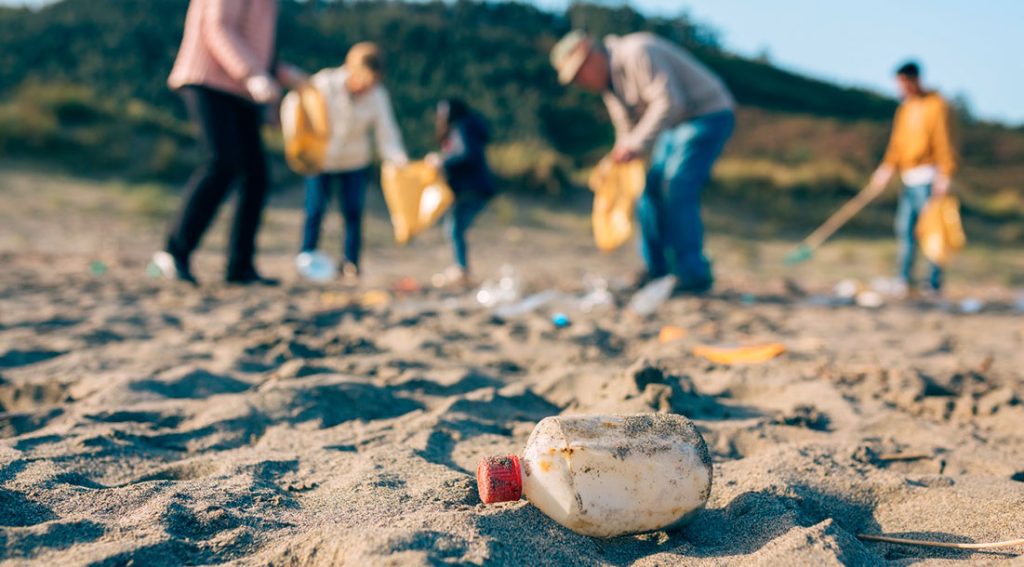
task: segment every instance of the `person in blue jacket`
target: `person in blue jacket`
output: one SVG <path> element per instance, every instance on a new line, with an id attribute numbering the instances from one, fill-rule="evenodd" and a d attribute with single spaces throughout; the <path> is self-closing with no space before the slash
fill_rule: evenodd
<path id="1" fill-rule="evenodd" d="M 446 219 L 446 224 L 454 249 L 455 265 L 439 277 L 443 285 L 466 285 L 470 283 L 470 272 L 466 237 L 466 233 L 476 218 L 485 208 L 497 191 L 485 154 L 486 147 L 489 141 L 489 130 L 485 119 L 461 100 L 456 98 L 448 98 L 438 102 L 435 119 L 436 136 L 440 151 L 429 155 L 428 160 L 442 170 L 455 196 L 454 204 Z"/>

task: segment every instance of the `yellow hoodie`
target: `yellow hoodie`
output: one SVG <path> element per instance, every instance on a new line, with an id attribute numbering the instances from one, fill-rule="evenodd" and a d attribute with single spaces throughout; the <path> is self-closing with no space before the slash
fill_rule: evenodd
<path id="1" fill-rule="evenodd" d="M 907 98 L 899 107 L 896 113 L 890 141 L 883 162 L 901 172 L 921 166 L 928 165 L 935 165 L 939 172 L 947 176 L 952 176 L 957 167 L 957 160 L 951 139 L 950 128 L 950 107 L 938 93 L 932 92 L 917 97 Z"/>

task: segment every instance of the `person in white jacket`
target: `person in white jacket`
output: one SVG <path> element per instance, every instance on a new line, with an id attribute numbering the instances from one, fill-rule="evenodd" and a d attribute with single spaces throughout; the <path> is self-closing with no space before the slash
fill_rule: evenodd
<path id="1" fill-rule="evenodd" d="M 334 187 L 339 187 L 339 201 L 344 224 L 344 259 L 341 272 L 345 278 L 358 278 L 362 233 L 362 214 L 365 202 L 366 186 L 373 157 L 371 136 L 376 139 L 377 151 L 382 159 L 400 166 L 409 161 L 394 115 L 388 92 L 382 84 L 382 61 L 379 49 L 374 43 L 357 43 L 350 49 L 342 66 L 321 70 L 311 78 L 312 85 L 321 92 L 326 102 L 330 128 L 330 137 L 321 174 L 306 179 L 305 218 L 301 253 L 315 252 L 318 244 L 322 219 Z"/>

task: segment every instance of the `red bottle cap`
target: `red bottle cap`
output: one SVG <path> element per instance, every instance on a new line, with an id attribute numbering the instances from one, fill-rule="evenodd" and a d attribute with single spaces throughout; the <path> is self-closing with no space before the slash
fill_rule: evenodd
<path id="1" fill-rule="evenodd" d="M 515 501 L 519 500 L 522 495 L 522 484 L 520 462 L 517 456 L 493 457 L 486 458 L 480 461 L 477 471 L 478 490 L 481 501 L 486 504 Z"/>

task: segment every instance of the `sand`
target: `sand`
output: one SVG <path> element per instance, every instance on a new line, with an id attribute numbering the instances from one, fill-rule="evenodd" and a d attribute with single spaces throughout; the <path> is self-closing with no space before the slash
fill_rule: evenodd
<path id="1" fill-rule="evenodd" d="M 365 282 L 360 289 L 298 282 L 289 268 L 300 217 L 294 196 L 279 198 L 267 218 L 260 267 L 287 280 L 279 289 L 219 286 L 223 227 L 215 229 L 195 271 L 209 283 L 197 290 L 145 277 L 145 258 L 159 244 L 160 215 L 144 218 L 131 200 L 99 184 L 10 172 L 1 176 L 7 200 L 0 219 L 0 418 L 0 555 L 5 563 L 61 565 L 267 564 L 300 565 L 570 564 L 637 565 L 1005 563 L 1024 548 L 990 552 L 931 550 L 857 540 L 861 532 L 969 543 L 1024 537 L 1024 326 L 1007 289 L 987 285 L 983 312 L 965 316 L 950 305 L 899 303 L 877 310 L 816 305 L 800 292 L 825 293 L 844 273 L 842 261 L 802 269 L 798 283 L 755 271 L 734 257 L 732 242 L 712 234 L 712 249 L 721 259 L 721 285 L 710 297 L 673 299 L 651 318 L 632 317 L 619 306 L 589 314 L 565 309 L 573 324 L 556 329 L 547 309 L 512 321 L 498 321 L 466 293 L 429 289 L 391 295 L 388 305 L 358 305 L 365 290 L 388 290 L 403 275 L 424 282 L 448 260 L 448 251 L 436 230 L 411 249 L 394 249 L 382 218 L 370 219 Z M 582 537 L 551 522 L 526 502 L 483 507 L 478 500 L 473 472 L 481 457 L 518 452 L 538 419 L 563 413 L 676 411 L 695 420 L 716 462 L 714 487 L 707 509 L 682 530 L 605 540 Z M 530 292 L 553 288 L 579 295 L 584 273 L 616 278 L 637 267 L 632 250 L 599 256 L 587 238 L 585 217 L 535 215 L 534 225 L 512 230 L 489 215 L 474 234 L 481 275 L 495 274 L 502 262 L 516 266 Z M 688 354 L 694 345 L 782 341 L 788 353 L 768 363 L 736 367 L 713 364 Z M 662 345 L 657 334 L 667 324 L 686 330 L 683 339 Z M 746 243 L 768 255 L 782 246 Z M 952 293 L 978 292 L 960 280 Z"/>

